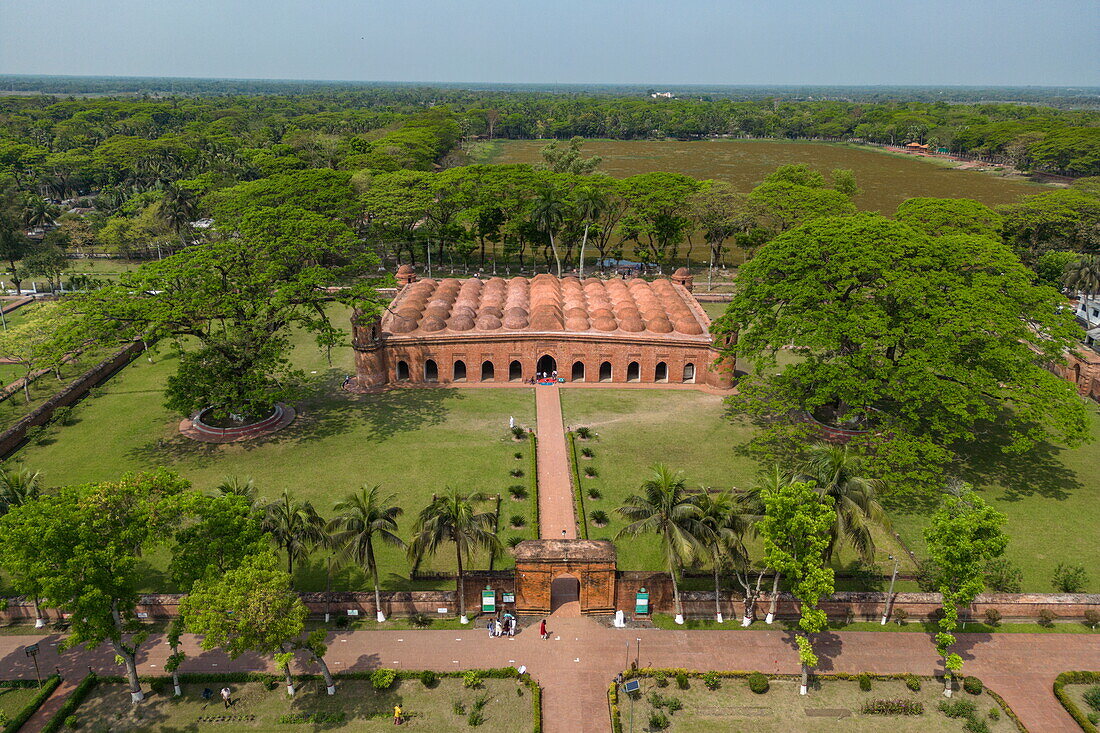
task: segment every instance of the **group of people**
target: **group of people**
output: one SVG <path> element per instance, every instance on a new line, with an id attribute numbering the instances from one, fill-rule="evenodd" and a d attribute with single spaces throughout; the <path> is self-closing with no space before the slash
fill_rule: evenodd
<path id="1" fill-rule="evenodd" d="M 549 384 L 556 383 L 563 380 L 559 380 L 557 371 L 553 370 L 552 372 L 537 372 L 536 375 L 529 380 L 530 385 L 538 383 Z"/>
<path id="2" fill-rule="evenodd" d="M 490 638 L 505 636 L 514 637 L 516 630 L 516 619 L 511 613 L 505 613 L 502 618 L 492 618 L 487 621 L 487 627 Z"/>

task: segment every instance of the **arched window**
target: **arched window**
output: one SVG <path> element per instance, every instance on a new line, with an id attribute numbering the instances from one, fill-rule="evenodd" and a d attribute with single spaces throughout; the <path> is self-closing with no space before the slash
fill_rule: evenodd
<path id="1" fill-rule="evenodd" d="M 655 368 L 655 372 L 654 381 L 660 383 L 668 383 L 668 368 L 666 362 L 658 362 Z"/>
<path id="2" fill-rule="evenodd" d="M 467 377 L 467 370 L 464 361 L 460 360 L 456 360 L 453 367 L 453 381 L 466 381 Z"/>
<path id="3" fill-rule="evenodd" d="M 410 378 L 410 372 L 408 363 L 406 361 L 402 360 L 397 362 L 396 373 L 396 377 L 398 381 L 408 381 Z"/>
<path id="4" fill-rule="evenodd" d="M 583 362 L 577 361 L 572 365 L 571 381 L 577 382 L 581 382 L 585 381 L 585 367 Z"/>
<path id="5" fill-rule="evenodd" d="M 521 381 L 522 377 L 522 367 L 520 361 L 512 361 L 509 366 L 509 381 Z"/>
<path id="6" fill-rule="evenodd" d="M 556 361 L 551 355 L 544 355 L 538 359 L 536 366 L 536 371 L 543 374 L 551 375 L 557 371 L 557 366 Z"/>
<path id="7" fill-rule="evenodd" d="M 683 376 L 683 381 L 686 383 L 694 383 L 696 375 L 695 365 L 692 363 L 688 363 L 684 365 Z"/>
<path id="8" fill-rule="evenodd" d="M 628 382 L 636 382 L 640 381 L 640 366 L 638 362 L 629 362 L 627 369 L 627 376 L 626 378 Z"/>
<path id="9" fill-rule="evenodd" d="M 432 359 L 427 359 L 424 363 L 424 380 L 428 382 L 434 382 L 438 381 L 438 368 L 436 362 Z"/>
<path id="10" fill-rule="evenodd" d="M 610 363 L 605 361 L 601 363 L 599 370 L 599 382 L 608 382 L 612 381 L 612 367 Z"/>
<path id="11" fill-rule="evenodd" d="M 490 361 L 484 361 L 481 367 L 481 381 L 485 382 L 488 381 L 493 381 L 495 377 L 495 371 L 493 363 Z"/>

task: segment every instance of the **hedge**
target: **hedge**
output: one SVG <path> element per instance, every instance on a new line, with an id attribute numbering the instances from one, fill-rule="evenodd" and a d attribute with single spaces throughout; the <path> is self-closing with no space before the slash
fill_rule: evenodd
<path id="1" fill-rule="evenodd" d="M 721 678 L 746 679 L 755 672 L 748 671 L 694 671 L 683 668 L 640 668 L 627 670 L 622 673 L 624 679 L 655 676 L 661 674 L 669 678 L 681 674 L 691 678 L 701 679 L 705 675 L 715 675 Z M 923 676 L 906 673 L 888 674 L 862 673 L 823 673 L 814 675 L 825 680 L 858 682 L 861 676 L 880 681 L 897 680 L 904 681 L 911 677 L 918 677 L 925 680 L 938 680 L 933 676 Z M 613 733 L 622 733 L 622 725 L 618 700 L 618 685 L 613 681 L 608 692 L 608 701 Z M 1029 733 L 1018 717 L 1001 697 L 987 687 L 983 691 L 989 695 L 1015 724 L 1020 733 Z M 763 673 L 769 680 L 800 680 L 801 676 L 797 674 L 785 674 Z M 1100 681 L 1100 673 L 1077 672 L 1064 674 L 1090 676 L 1096 678 L 1079 680 L 1083 682 Z M 1063 696 L 1056 680 L 1055 691 L 1061 700 Z M 1093 727 L 1085 729 L 1093 733 L 1097 730 Z"/>
<path id="2" fill-rule="evenodd" d="M 438 678 L 461 678 L 466 672 L 475 671 L 484 679 L 515 679 L 531 690 L 533 710 L 533 733 L 542 733 L 541 686 L 527 673 L 520 674 L 516 667 L 504 667 L 458 671 L 454 670 L 434 672 Z M 99 677 L 90 673 L 80 684 L 62 707 L 42 730 L 46 733 L 55 733 L 63 728 L 65 719 L 74 713 L 95 684 L 125 683 L 126 678 L 121 676 L 107 676 Z M 240 684 L 283 679 L 276 675 L 260 672 L 225 672 L 221 673 L 180 673 L 180 683 L 233 683 Z M 335 680 L 368 680 L 375 671 L 338 672 L 332 675 Z M 423 670 L 395 670 L 397 680 L 419 680 Z M 148 684 L 156 680 L 171 681 L 171 675 L 141 676 L 139 681 Z M 322 676 L 315 674 L 294 675 L 296 680 L 319 680 Z M 10 733 L 6 728 L 2 733 Z"/>
<path id="3" fill-rule="evenodd" d="M 61 678 L 57 675 L 51 675 L 44 683 L 39 692 L 17 714 L 13 716 L 3 728 L 1 733 L 14 733 L 20 729 L 49 697 L 61 683 Z M 0 687 L 11 688 L 29 688 L 37 686 L 37 681 L 25 680 L 13 680 L 9 681 L 0 681 Z"/>
<path id="4" fill-rule="evenodd" d="M 88 674 L 77 686 L 69 697 L 42 729 L 41 733 L 55 733 L 63 728 L 64 722 L 69 716 L 74 714 L 77 709 L 97 683 L 98 679 L 94 672 Z"/>
<path id="5" fill-rule="evenodd" d="M 535 432 L 529 432 L 529 436 L 530 450 L 530 470 L 529 474 L 530 492 L 532 500 L 533 524 L 534 535 L 536 539 L 541 537 L 539 509 L 538 482 L 537 476 L 538 472 L 537 451 L 537 438 Z"/>
<path id="6" fill-rule="evenodd" d="M 1080 671 L 1068 671 L 1060 674 L 1056 677 L 1053 687 L 1054 694 L 1066 710 L 1086 733 L 1097 733 L 1098 729 L 1088 718 L 1086 713 L 1082 711 L 1063 689 L 1067 684 L 1085 684 L 1100 683 L 1100 672 Z"/>
<path id="7" fill-rule="evenodd" d="M 578 523 L 581 529 L 581 534 L 584 539 L 589 539 L 589 533 L 587 517 L 584 504 L 583 488 L 581 483 L 576 452 L 575 434 L 571 431 L 567 433 L 570 468 L 572 483 L 574 487 L 575 500 Z"/>

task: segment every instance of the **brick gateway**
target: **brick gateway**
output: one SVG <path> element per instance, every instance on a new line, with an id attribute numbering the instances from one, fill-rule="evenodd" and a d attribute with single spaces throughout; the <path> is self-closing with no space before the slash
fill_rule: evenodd
<path id="1" fill-rule="evenodd" d="M 399 294 L 380 318 L 365 323 L 357 314 L 353 327 L 357 387 L 372 388 L 398 384 L 524 383 L 540 372 L 553 373 L 568 382 L 695 384 L 724 390 L 733 386 L 734 361 L 720 357 L 709 331 L 710 320 L 691 294 L 692 276 L 682 267 L 671 279 L 643 280 L 558 278 L 548 274 L 514 278 L 418 280 L 411 268 L 403 265 L 398 271 Z"/>

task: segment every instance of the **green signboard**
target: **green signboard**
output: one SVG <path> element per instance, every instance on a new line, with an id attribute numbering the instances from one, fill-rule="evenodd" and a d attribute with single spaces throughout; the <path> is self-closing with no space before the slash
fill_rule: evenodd
<path id="1" fill-rule="evenodd" d="M 487 588 L 482 591 L 482 605 L 481 609 L 482 613 L 496 613 L 496 596 L 495 591 L 490 588 Z"/>
<path id="2" fill-rule="evenodd" d="M 649 594 L 643 587 L 636 595 L 635 614 L 649 614 Z"/>

